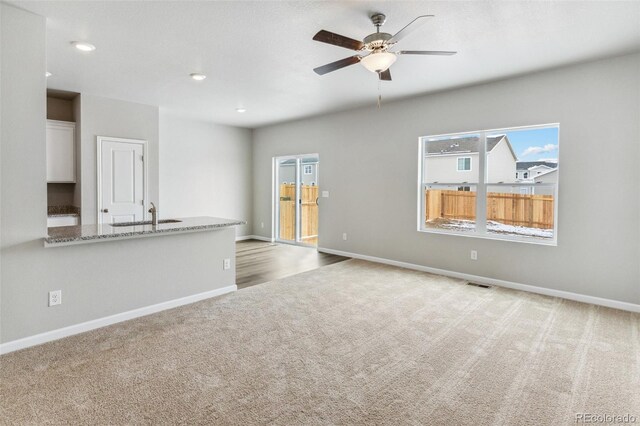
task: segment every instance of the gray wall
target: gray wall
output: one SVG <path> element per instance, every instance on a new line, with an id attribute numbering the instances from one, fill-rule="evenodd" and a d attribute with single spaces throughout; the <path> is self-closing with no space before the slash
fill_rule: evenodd
<path id="1" fill-rule="evenodd" d="M 3 62 L 4 64 L 2 51 L 3 49 L 3 45 L 2 41 L 5 35 L 2 30 L 3 26 L 3 14 L 4 8 L 0 4 L 0 250 L 2 246 L 2 228 L 3 216 L 2 189 L 3 191 L 2 182 L 4 181 L 2 178 L 2 142 L 5 136 L 2 125 L 3 121 L 2 117 L 5 106 L 2 101 L 3 97 L 3 91 L 2 76 L 4 73 Z M 2 322 L 1 317 L 2 295 L 2 266 L 1 255 L 0 258 L 0 330 Z M 1 333 L 0 338 L 1 340 Z"/>
<path id="2" fill-rule="evenodd" d="M 45 105 L 45 19 L 1 3 L 1 78 L 0 120 L 2 124 L 0 196 L 1 215 L 0 272 L 0 342 L 5 342 L 126 311 L 235 284 L 234 231 L 228 228 L 220 231 L 161 236 L 66 247 L 44 248 L 43 239 L 47 232 L 46 219 Z M 92 120 L 83 109 L 83 122 L 96 133 L 154 139 L 154 133 L 136 134 L 125 126 L 134 124 L 127 114 L 141 113 L 135 120 L 156 119 L 155 138 L 157 142 L 157 115 L 147 107 L 130 107 L 125 103 L 89 98 L 88 112 L 105 114 Z M 62 289 L 62 306 L 47 307 L 48 291 Z M 222 258 L 232 258 L 231 270 L 222 271 Z M 107 117 L 111 120 L 122 120 L 122 124 L 106 122 Z"/>
<path id="3" fill-rule="evenodd" d="M 105 98 L 81 93 L 81 149 L 81 218 L 83 224 L 97 223 L 96 181 L 97 136 L 107 136 L 146 140 L 148 147 L 148 157 L 145 161 L 148 168 L 148 201 L 158 202 L 159 198 L 159 110 L 158 106 L 152 106 Z"/>
<path id="4" fill-rule="evenodd" d="M 1 160 L 2 186 L 0 194 L 2 201 L 1 245 L 2 250 L 44 236 L 46 232 L 47 209 L 45 128 L 46 119 L 45 40 L 45 19 L 41 17 L 1 3 L 2 12 L 1 39 L 2 70 L 1 75 L 2 94 L 1 103 L 2 127 Z M 4 290 L 6 263 L 3 256 L 2 281 L 2 289 Z"/>
<path id="5" fill-rule="evenodd" d="M 254 133 L 254 231 L 270 238 L 268 229 L 257 226 L 260 222 L 271 223 L 271 157 L 309 152 L 319 152 L 322 171 L 321 189 L 330 191 L 330 198 L 320 198 L 319 246 L 443 269 L 640 304 L 640 239 L 638 178 L 633 174 L 640 157 L 640 54 L 635 54 L 523 76 L 507 80 L 393 102 L 384 102 L 380 111 L 374 106 L 257 129 Z M 558 247 L 417 232 L 418 137 L 428 135 L 539 124 L 560 122 L 561 154 Z M 479 261 L 468 260 L 471 248 L 479 251 Z M 369 176 L 369 182 L 363 186 L 360 176 Z M 348 233 L 348 241 L 342 241 L 342 232 Z M 353 125 L 365 122 L 367 126 Z"/>
<path id="6" fill-rule="evenodd" d="M 238 236 L 250 235 L 252 218 L 252 179 L 251 130 L 180 118 L 161 111 L 160 118 L 160 199 L 158 206 L 160 218 L 199 216 L 212 216 L 246 220 L 248 225 L 237 227 Z"/>

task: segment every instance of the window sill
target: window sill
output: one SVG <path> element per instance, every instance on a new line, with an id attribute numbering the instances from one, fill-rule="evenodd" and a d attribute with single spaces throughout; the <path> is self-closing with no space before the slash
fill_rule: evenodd
<path id="1" fill-rule="evenodd" d="M 455 236 L 462 237 L 482 239 L 529 244 L 557 247 L 557 238 L 550 240 L 536 240 L 532 238 L 520 237 L 501 237 L 488 234 L 479 234 L 474 231 L 469 231 L 465 233 L 461 232 L 454 232 L 443 230 L 418 229 L 418 232 L 424 233 Z"/>

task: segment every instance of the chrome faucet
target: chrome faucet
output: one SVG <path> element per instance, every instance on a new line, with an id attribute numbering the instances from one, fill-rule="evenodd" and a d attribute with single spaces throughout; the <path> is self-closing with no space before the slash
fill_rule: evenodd
<path id="1" fill-rule="evenodd" d="M 158 225 L 157 209 L 153 202 L 151 202 L 151 208 L 147 211 L 152 214 L 152 225 Z"/>

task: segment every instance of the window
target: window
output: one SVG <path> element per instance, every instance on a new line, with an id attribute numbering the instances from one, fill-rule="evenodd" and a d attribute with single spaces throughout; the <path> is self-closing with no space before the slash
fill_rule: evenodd
<path id="1" fill-rule="evenodd" d="M 460 171 L 471 171 L 471 158 L 469 157 L 462 157 L 457 159 L 457 170 Z"/>
<path id="2" fill-rule="evenodd" d="M 559 133 L 559 125 L 543 125 L 529 127 L 421 137 L 420 142 L 420 170 L 421 182 L 419 202 L 419 231 L 475 236 L 488 238 L 555 244 L 557 239 L 557 213 Z M 477 166 L 472 172 L 471 161 L 477 161 Z"/>
<path id="3" fill-rule="evenodd" d="M 306 175 L 310 175 L 314 172 L 313 171 L 312 165 L 304 165 L 303 168 L 303 173 Z"/>

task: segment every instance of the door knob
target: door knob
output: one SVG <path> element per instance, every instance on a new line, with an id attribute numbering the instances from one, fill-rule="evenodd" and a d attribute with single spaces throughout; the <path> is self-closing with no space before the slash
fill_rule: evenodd
<path id="1" fill-rule="evenodd" d="M 106 207 L 105 209 L 102 209 L 101 212 L 106 213 L 110 212 L 109 211 Z"/>

